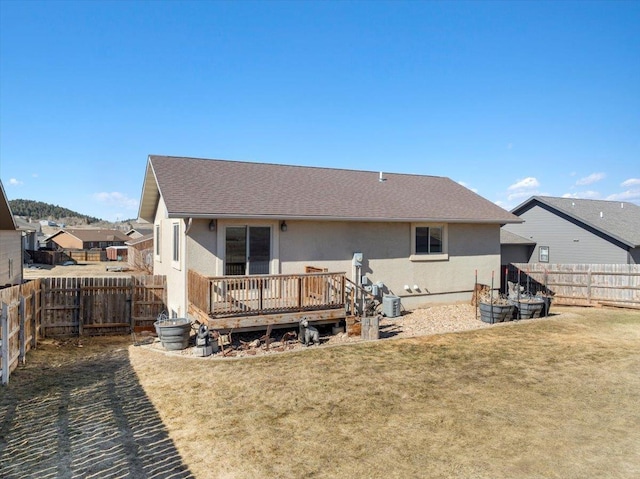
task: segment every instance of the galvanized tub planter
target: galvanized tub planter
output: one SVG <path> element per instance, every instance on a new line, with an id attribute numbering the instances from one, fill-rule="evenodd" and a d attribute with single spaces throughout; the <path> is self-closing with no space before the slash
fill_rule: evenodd
<path id="1" fill-rule="evenodd" d="M 543 308 L 541 313 L 541 317 L 544 317 L 549 315 L 549 311 L 551 306 L 552 298 L 551 296 L 545 295 L 536 295 L 536 299 L 540 299 L 544 301 Z"/>
<path id="2" fill-rule="evenodd" d="M 492 324 L 511 320 L 513 314 L 514 306 L 511 304 L 493 304 L 484 302 L 480 302 L 479 305 L 481 321 Z"/>
<path id="3" fill-rule="evenodd" d="M 541 298 L 522 298 L 519 300 L 510 300 L 515 307 L 513 315 L 514 319 L 527 319 L 538 318 L 542 316 L 542 312 L 546 302 Z"/>
<path id="4" fill-rule="evenodd" d="M 191 321 L 187 318 L 163 318 L 157 320 L 154 324 L 155 329 L 163 347 L 168 350 L 181 350 L 187 348 L 189 341 L 191 329 Z"/>

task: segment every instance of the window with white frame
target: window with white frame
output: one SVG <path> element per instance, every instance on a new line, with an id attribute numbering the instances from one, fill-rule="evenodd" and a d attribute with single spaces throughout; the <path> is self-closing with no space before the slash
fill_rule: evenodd
<path id="1" fill-rule="evenodd" d="M 424 260 L 426 261 L 448 259 L 447 236 L 447 228 L 446 224 L 414 224 L 412 227 L 412 236 L 411 241 L 412 245 L 411 252 L 411 259 L 417 261 Z"/>
<path id="2" fill-rule="evenodd" d="M 180 227 L 179 223 L 173 223 L 173 252 L 172 259 L 174 263 L 179 263 L 180 259 Z"/>
<path id="3" fill-rule="evenodd" d="M 542 263 L 548 263 L 549 261 L 549 247 L 547 246 L 540 246 L 539 249 L 539 262 Z"/>
<path id="4" fill-rule="evenodd" d="M 158 259 L 160 259 L 161 255 L 161 229 L 160 224 L 156 224 L 155 227 L 155 254 Z"/>

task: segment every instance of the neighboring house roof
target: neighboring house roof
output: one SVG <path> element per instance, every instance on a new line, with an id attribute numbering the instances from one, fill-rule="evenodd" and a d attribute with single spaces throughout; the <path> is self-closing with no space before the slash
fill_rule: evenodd
<path id="1" fill-rule="evenodd" d="M 64 233 L 70 234 L 83 242 L 115 242 L 113 241 L 124 242 L 131 239 L 121 231 L 108 229 L 64 229 L 49 237 L 48 240 L 51 240 L 55 237 Z"/>
<path id="2" fill-rule="evenodd" d="M 39 223 L 31 223 L 19 217 L 14 216 L 14 220 L 18 229 L 22 231 L 38 232 L 41 231 L 41 227 Z"/>
<path id="3" fill-rule="evenodd" d="M 379 181 L 379 172 L 230 161 L 171 157 L 150 155 L 138 215 L 145 221 L 153 221 L 159 198 L 163 198 L 171 218 L 221 218 L 228 217 L 376 221 L 438 221 L 506 224 L 523 222 L 519 218 L 448 178 L 432 176 L 384 173 L 384 181 Z"/>
<path id="4" fill-rule="evenodd" d="M 513 233 L 502 228 L 501 227 L 500 234 L 500 244 L 505 245 L 535 245 L 536 242 Z"/>
<path id="5" fill-rule="evenodd" d="M 136 235 L 143 236 L 147 235 L 153 232 L 153 228 L 151 226 L 145 227 L 140 227 L 136 226 L 127 231 L 126 234 L 127 236 L 132 237 L 132 235 Z"/>
<path id="6" fill-rule="evenodd" d="M 534 196 L 513 209 L 512 213 L 519 215 L 537 205 L 569 217 L 588 227 L 592 228 L 633 248 L 640 246 L 640 206 L 627 202 L 582 199 L 538 196 Z"/>
<path id="7" fill-rule="evenodd" d="M 10 207 L 8 200 L 6 196 L 4 188 L 0 180 L 0 230 L 16 230 L 17 228 Z"/>
<path id="8" fill-rule="evenodd" d="M 143 242 L 151 240 L 152 242 L 154 239 L 154 235 L 155 234 L 151 233 L 134 239 L 129 239 L 125 244 L 129 246 L 134 246 Z"/>

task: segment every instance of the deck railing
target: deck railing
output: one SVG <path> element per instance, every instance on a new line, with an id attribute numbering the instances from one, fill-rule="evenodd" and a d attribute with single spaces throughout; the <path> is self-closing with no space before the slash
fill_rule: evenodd
<path id="1" fill-rule="evenodd" d="M 261 275 L 206 277 L 190 269 L 188 273 L 188 288 L 189 302 L 212 317 L 243 316 L 300 311 L 340 308 L 345 306 L 345 273 L 316 273 L 285 275 Z"/>

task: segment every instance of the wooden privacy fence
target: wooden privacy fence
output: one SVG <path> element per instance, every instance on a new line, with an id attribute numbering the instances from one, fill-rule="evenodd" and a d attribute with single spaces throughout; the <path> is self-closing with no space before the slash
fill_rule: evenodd
<path id="1" fill-rule="evenodd" d="M 152 330 L 157 317 L 166 307 L 166 281 L 164 276 L 133 276 L 122 278 L 46 278 L 34 280 L 24 284 L 0 290 L 0 376 L 3 384 L 7 382 L 10 374 L 20 362 L 24 363 L 27 351 L 36 346 L 38 338 L 106 334 L 127 334 L 132 331 Z"/>
<path id="2" fill-rule="evenodd" d="M 93 261 L 97 262 L 102 261 L 107 261 L 107 252 L 104 250 L 71 250 L 55 251 L 43 250 L 41 251 L 27 250 L 27 252 L 31 258 L 35 263 L 53 265 L 62 264 L 67 261 Z"/>
<path id="3" fill-rule="evenodd" d="M 151 330 L 157 317 L 166 307 L 166 280 L 164 276 L 132 276 L 130 277 L 94 277 L 74 278 L 60 277 L 43 279 L 42 288 L 42 332 L 44 337 L 124 333 L 146 329 Z"/>
<path id="4" fill-rule="evenodd" d="M 508 266 L 508 280 L 512 282 L 518 282 L 532 293 L 548 291 L 554 295 L 555 304 L 580 305 L 593 305 L 597 304 L 636 307 L 640 308 L 640 265 L 608 264 L 574 264 L 514 263 Z"/>
<path id="5" fill-rule="evenodd" d="M 0 382 L 4 384 L 8 383 L 10 374 L 19 364 L 25 362 L 27 352 L 36 346 L 37 339 L 40 334 L 41 302 L 41 280 L 38 279 L 27 283 L 0 290 Z"/>

